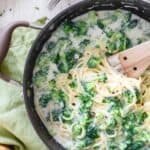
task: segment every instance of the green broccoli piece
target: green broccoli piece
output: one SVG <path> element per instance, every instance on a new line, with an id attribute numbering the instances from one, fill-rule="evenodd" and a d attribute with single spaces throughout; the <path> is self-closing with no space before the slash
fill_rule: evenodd
<path id="1" fill-rule="evenodd" d="M 114 54 L 114 53 L 128 49 L 131 45 L 131 41 L 129 39 L 125 34 L 126 33 L 120 32 L 114 32 L 109 40 L 106 42 L 107 54 Z"/>
<path id="2" fill-rule="evenodd" d="M 99 28 L 105 31 L 105 27 L 109 24 L 111 24 L 117 21 L 118 18 L 117 15 L 113 14 L 111 16 L 103 19 L 99 19 L 97 20 L 97 24 Z"/>
<path id="3" fill-rule="evenodd" d="M 96 93 L 96 87 L 94 82 L 82 82 L 82 85 L 86 93 L 87 92 L 89 95 L 94 96 Z"/>
<path id="4" fill-rule="evenodd" d="M 126 101 L 128 102 L 126 103 L 132 103 L 134 95 L 133 94 L 130 90 L 125 90 L 127 91 L 124 91 L 122 95 L 125 100 Z"/>
<path id="5" fill-rule="evenodd" d="M 51 100 L 51 96 L 49 92 L 48 94 L 42 94 L 39 100 L 39 105 L 42 107 L 46 107 L 50 100 Z"/>
<path id="6" fill-rule="evenodd" d="M 48 65 L 49 61 L 51 60 L 50 57 L 49 53 L 44 51 L 45 52 L 41 52 L 38 57 L 36 61 L 36 67 L 37 65 L 40 69 L 41 68 L 45 66 Z"/>
<path id="7" fill-rule="evenodd" d="M 44 85 L 45 80 L 46 81 L 48 73 L 48 67 L 46 67 L 48 66 L 44 67 L 37 71 L 33 77 L 33 82 L 35 86 L 40 87 L 43 83 Z"/>
<path id="8" fill-rule="evenodd" d="M 84 35 L 87 33 L 88 28 L 87 24 L 83 21 L 78 21 L 74 22 L 68 21 L 63 24 L 63 29 L 66 34 L 71 34 L 71 33 L 75 35 L 75 36 L 79 36 Z"/>
<path id="9" fill-rule="evenodd" d="M 130 146 L 131 149 L 134 150 L 139 150 L 144 147 L 146 143 L 142 141 L 137 141 L 139 140 L 132 142 L 132 144 Z"/>
<path id="10" fill-rule="evenodd" d="M 68 34 L 73 33 L 75 29 L 74 28 L 74 23 L 70 21 L 65 21 L 63 25 L 63 29 L 66 34 Z"/>
<path id="11" fill-rule="evenodd" d="M 84 39 L 84 40 L 80 42 L 79 47 L 80 45 L 80 49 L 85 49 L 87 46 L 88 45 L 90 44 L 90 40 L 88 39 Z"/>
<path id="12" fill-rule="evenodd" d="M 69 71 L 69 67 L 67 62 L 65 53 L 61 54 L 59 54 L 58 64 L 58 68 L 61 73 L 65 73 Z"/>
<path id="13" fill-rule="evenodd" d="M 56 45 L 57 44 L 52 41 L 50 41 L 49 43 L 48 41 L 47 47 L 47 51 L 50 52 L 51 52 Z"/>
<path id="14" fill-rule="evenodd" d="M 100 18 L 99 20 L 98 18 L 97 23 L 97 24 L 100 29 L 104 29 L 105 27 L 105 26 Z"/>
<path id="15" fill-rule="evenodd" d="M 96 25 L 97 21 L 97 18 L 96 11 L 92 11 L 88 12 L 88 15 L 87 22 L 89 26 L 92 26 Z"/>
<path id="16" fill-rule="evenodd" d="M 58 69 L 61 73 L 65 73 L 69 71 L 81 56 L 81 53 L 76 49 L 71 47 L 71 44 L 72 42 L 66 38 L 60 38 L 55 48 L 54 47 L 55 52 L 57 51 L 60 53 L 57 53 L 53 55 L 52 53 L 52 57 L 53 56 L 55 57 L 56 55 L 55 62 L 57 65 Z M 61 51 L 59 52 L 59 49 Z"/>
<path id="17" fill-rule="evenodd" d="M 136 27 L 138 23 L 138 20 L 136 19 L 134 19 L 130 21 L 127 26 L 129 29 L 132 29 Z"/>
<path id="18" fill-rule="evenodd" d="M 67 52 L 68 47 L 70 47 L 72 43 L 71 40 L 67 39 L 69 38 L 62 37 L 60 38 L 59 38 L 57 42 L 52 49 L 54 50 L 51 50 L 49 56 L 50 54 L 50 60 L 55 63 L 58 64 L 59 63 L 59 59 L 61 58 L 58 58 L 62 56 L 60 56 L 62 52 L 63 54 L 66 50 Z"/>
<path id="19" fill-rule="evenodd" d="M 90 124 L 87 129 L 86 132 L 86 136 L 94 140 L 95 139 L 99 137 L 98 131 L 97 127 L 94 126 Z"/>
<path id="20" fill-rule="evenodd" d="M 48 88 L 51 90 L 56 88 L 56 81 L 53 79 L 49 81 L 48 84 Z"/>
<path id="21" fill-rule="evenodd" d="M 88 61 L 87 64 L 88 68 L 96 68 L 96 67 L 100 62 L 101 64 L 102 58 L 103 57 L 99 57 L 91 56 Z"/>
<path id="22" fill-rule="evenodd" d="M 77 86 L 77 82 L 78 81 L 74 80 L 68 85 L 72 88 L 76 88 L 78 85 Z"/>
<path id="23" fill-rule="evenodd" d="M 129 22 L 130 21 L 132 17 L 132 14 L 129 10 L 128 13 L 127 11 L 124 17 L 125 18 L 125 22 Z"/>
<path id="24" fill-rule="evenodd" d="M 51 111 L 53 121 L 59 121 L 61 119 L 59 119 L 62 113 L 62 109 L 55 109 Z"/>
<path id="25" fill-rule="evenodd" d="M 81 102 L 80 107 L 80 111 L 83 112 L 88 112 L 91 107 L 93 103 L 91 96 L 89 94 L 83 93 L 85 94 L 81 94 L 80 93 L 79 98 Z"/>
<path id="26" fill-rule="evenodd" d="M 98 80 L 99 81 L 103 83 L 105 83 L 107 80 L 108 79 L 106 73 L 101 73 L 100 75 L 99 73 Z"/>
<path id="27" fill-rule="evenodd" d="M 76 26 L 75 35 L 79 36 L 83 35 L 87 35 L 86 34 L 88 30 L 88 27 L 86 23 L 87 22 L 82 21 L 79 21 L 75 22 L 75 28 Z"/>
<path id="28" fill-rule="evenodd" d="M 135 88 L 134 88 L 137 101 L 136 102 L 136 103 L 140 103 L 142 99 L 141 98 L 141 93 L 139 89 Z"/>
<path id="29" fill-rule="evenodd" d="M 66 53 L 66 62 L 67 60 L 69 70 L 73 68 L 71 67 L 75 66 L 73 65 L 76 64 L 78 60 L 82 55 L 82 53 L 78 51 L 78 50 L 74 48 L 70 48 Z"/>
<path id="30" fill-rule="evenodd" d="M 112 111 L 115 110 L 119 109 L 123 107 L 123 102 L 117 97 L 106 97 L 103 99 L 103 103 L 106 103 L 110 104 L 111 108 L 110 110 Z"/>

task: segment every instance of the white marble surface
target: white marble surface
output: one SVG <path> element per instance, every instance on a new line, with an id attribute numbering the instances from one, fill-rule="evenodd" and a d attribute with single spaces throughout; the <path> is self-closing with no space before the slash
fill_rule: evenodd
<path id="1" fill-rule="evenodd" d="M 61 0 L 59 4 L 52 10 L 49 10 L 48 4 L 50 0 L 0 0 L 0 13 L 4 11 L 2 10 L 5 10 L 4 14 L 1 16 L 0 17 L 0 27 L 2 27 L 7 24 L 13 21 L 18 20 L 24 20 L 32 22 L 44 16 L 48 16 L 49 20 L 50 19 L 55 16 L 58 12 L 64 9 L 70 5 L 74 3 L 81 1 L 79 0 Z M 38 7 L 39 9 L 36 8 Z"/>

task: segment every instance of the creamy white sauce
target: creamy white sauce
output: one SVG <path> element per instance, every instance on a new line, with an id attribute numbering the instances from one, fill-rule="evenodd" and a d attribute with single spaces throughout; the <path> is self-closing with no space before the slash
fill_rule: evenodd
<path id="1" fill-rule="evenodd" d="M 137 44 L 137 39 L 142 37 L 146 40 L 150 37 L 148 37 L 144 34 L 147 34 L 147 32 L 150 32 L 150 24 L 144 20 L 135 15 L 132 15 L 132 18 L 140 20 L 140 22 L 135 28 L 131 30 L 131 29 L 126 30 L 125 32 L 130 40 L 132 41 L 133 45 Z M 96 26 L 89 28 L 89 29 L 86 36 L 74 38 L 72 35 L 70 39 L 72 42 L 73 47 L 75 47 L 79 48 L 79 44 L 83 39 L 87 38 L 91 40 L 90 46 L 94 46 L 98 44 L 102 39 L 106 38 L 106 36 L 102 30 L 97 26 Z M 48 104 L 46 108 L 41 108 L 41 106 L 39 106 L 39 99 L 43 91 L 38 89 L 35 87 L 34 86 L 35 96 L 35 103 L 36 109 L 47 128 L 51 128 L 49 122 L 46 121 L 47 113 L 48 113 L 50 109 L 56 108 L 56 105 L 51 103 L 51 102 Z M 55 135 L 54 138 L 62 145 L 66 148 L 69 148 L 74 146 L 74 144 L 70 136 L 71 135 L 66 135 L 66 137 L 61 136 L 61 134 L 59 130 L 59 125 L 58 127 L 54 127 L 51 129 L 55 131 Z M 49 66 L 49 69 L 47 81 L 55 78 L 55 76 L 54 72 L 58 72 L 58 70 L 56 64 L 52 64 L 52 62 Z M 57 41 L 59 37 L 61 37 L 65 36 L 63 32 L 61 30 L 63 29 L 57 29 L 56 31 L 49 40 L 50 41 Z M 121 23 L 121 19 L 119 18 L 117 21 L 111 24 L 108 24 L 108 26 L 112 29 L 117 31 L 120 27 Z M 98 17 L 100 18 L 104 18 L 109 16 L 115 11 L 99 11 L 98 13 Z M 90 71 L 88 75 L 87 73 L 85 76 L 82 77 L 86 80 L 84 81 L 91 81 L 96 75 L 92 72 L 90 73 Z M 117 82 L 112 82 L 114 83 L 110 83 L 109 88 L 114 90 L 116 87 L 123 83 Z M 74 21 L 79 20 L 85 20 L 89 17 L 87 16 L 89 15 L 85 14 L 81 16 L 76 18 Z M 96 112 L 97 115 L 99 112 L 105 112 L 106 108 L 101 108 L 101 111 L 97 106 L 96 110 L 94 107 L 94 111 Z M 77 103 L 74 109 L 77 110 L 80 104 L 80 103 Z M 135 85 L 134 81 L 134 80 L 131 80 L 131 86 L 132 88 L 132 83 L 133 81 L 133 85 Z M 103 92 L 105 92 L 107 96 L 107 91 L 106 93 L 105 91 L 106 89 L 103 89 Z M 126 80 L 123 84 L 124 85 L 126 84 Z M 33 71 L 35 72 L 38 70 L 36 69 Z M 137 80 L 135 80 L 135 82 L 137 82 Z M 45 50 L 45 48 L 42 49 Z M 137 85 L 139 84 L 138 82 Z"/>

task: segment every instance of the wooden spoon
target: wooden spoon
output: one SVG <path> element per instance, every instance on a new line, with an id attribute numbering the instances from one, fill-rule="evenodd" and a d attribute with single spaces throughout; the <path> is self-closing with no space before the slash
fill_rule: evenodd
<path id="1" fill-rule="evenodd" d="M 150 41 L 148 41 L 141 44 L 131 48 L 127 50 L 116 54 L 109 57 L 108 56 L 108 61 L 113 68 L 118 71 L 121 72 L 129 77 L 132 77 L 137 78 L 143 74 L 146 69 L 150 66 Z"/>

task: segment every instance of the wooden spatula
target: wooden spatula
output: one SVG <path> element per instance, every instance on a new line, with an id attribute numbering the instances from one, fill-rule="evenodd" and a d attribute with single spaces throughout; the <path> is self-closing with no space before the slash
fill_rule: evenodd
<path id="1" fill-rule="evenodd" d="M 121 72 L 129 77 L 131 77 L 138 78 L 150 65 L 150 41 L 148 41 L 141 44 L 131 48 L 127 50 L 116 54 L 109 57 L 108 56 L 108 61 L 113 68 L 118 71 Z"/>

